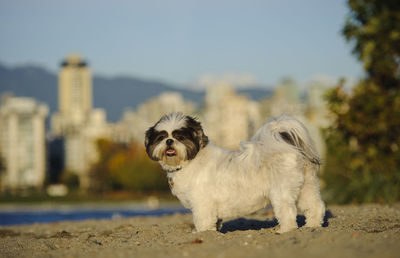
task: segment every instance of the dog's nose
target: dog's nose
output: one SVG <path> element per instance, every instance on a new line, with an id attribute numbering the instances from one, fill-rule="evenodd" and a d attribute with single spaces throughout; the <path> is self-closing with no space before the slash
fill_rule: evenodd
<path id="1" fill-rule="evenodd" d="M 169 146 L 173 144 L 174 140 L 172 139 L 168 139 L 166 142 L 167 145 Z"/>

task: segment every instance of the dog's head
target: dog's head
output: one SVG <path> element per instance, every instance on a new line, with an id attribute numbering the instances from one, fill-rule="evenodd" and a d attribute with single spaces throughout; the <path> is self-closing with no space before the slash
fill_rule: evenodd
<path id="1" fill-rule="evenodd" d="M 208 144 L 208 138 L 204 133 L 201 124 L 195 118 L 178 113 L 171 113 L 171 114 L 163 116 L 157 123 L 146 131 L 145 138 L 145 145 L 147 154 L 152 160 L 159 161 L 168 166 L 177 166 L 181 165 L 183 161 L 191 160 L 196 156 L 198 152 Z"/>

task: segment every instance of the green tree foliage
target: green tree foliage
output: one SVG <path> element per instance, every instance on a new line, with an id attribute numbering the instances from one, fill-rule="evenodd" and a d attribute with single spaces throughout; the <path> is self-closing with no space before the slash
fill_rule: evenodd
<path id="1" fill-rule="evenodd" d="M 66 170 L 61 173 L 61 175 L 60 182 L 64 184 L 71 190 L 77 190 L 79 187 L 80 182 L 79 181 L 79 176 L 75 172 L 67 170 Z"/>
<path id="2" fill-rule="evenodd" d="M 384 89 L 398 89 L 400 72 L 399 68 L 400 56 L 400 2 L 397 0 L 349 0 L 350 13 L 343 29 L 343 33 L 347 40 L 354 43 L 353 53 L 363 62 L 364 68 L 368 74 L 368 80 L 372 81 Z"/>
<path id="3" fill-rule="evenodd" d="M 326 170 L 322 178 L 326 181 L 328 199 L 341 203 L 358 202 L 391 202 L 400 200 L 400 56 L 400 2 L 393 0 L 349 0 L 350 13 L 342 32 L 347 40 L 354 43 L 353 51 L 364 65 L 367 77 L 358 83 L 351 94 L 346 93 L 341 85 L 326 94 L 330 110 L 334 118 L 334 124 L 326 130 L 328 153 L 326 163 Z"/>
<path id="4" fill-rule="evenodd" d="M 132 143 L 128 145 L 114 142 L 104 139 L 99 139 L 97 142 L 99 157 L 98 162 L 93 165 L 90 171 L 91 183 L 92 181 L 91 190 L 95 192 L 102 192 L 114 190 L 152 191 L 161 191 L 168 190 L 168 185 L 165 174 L 157 163 L 148 159 L 143 146 Z"/>

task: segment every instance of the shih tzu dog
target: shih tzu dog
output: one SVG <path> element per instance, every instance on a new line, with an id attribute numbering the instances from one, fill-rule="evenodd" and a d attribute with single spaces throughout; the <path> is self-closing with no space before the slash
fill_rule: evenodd
<path id="1" fill-rule="evenodd" d="M 173 113 L 162 117 L 154 126 L 147 130 L 145 137 L 145 145 L 147 153 L 152 160 L 158 161 L 166 172 L 172 193 L 177 196 L 184 206 L 192 211 L 194 223 L 197 231 L 217 230 L 222 220 L 231 219 L 250 214 L 271 204 L 280 227 L 277 233 L 287 232 L 297 228 L 296 217 L 298 209 L 304 213 L 307 227 L 318 227 L 322 225 L 325 212 L 325 207 L 320 195 L 319 184 L 317 173 L 320 163 L 320 159 L 307 130 L 302 123 L 291 117 L 284 115 L 270 120 L 258 130 L 249 142 L 241 142 L 239 150 L 235 151 L 226 150 L 217 146 L 210 141 L 203 131 L 201 124 L 195 118 L 178 113 Z"/>

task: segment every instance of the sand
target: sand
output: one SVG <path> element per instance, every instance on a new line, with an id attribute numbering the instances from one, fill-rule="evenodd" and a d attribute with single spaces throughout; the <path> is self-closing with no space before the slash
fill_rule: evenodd
<path id="1" fill-rule="evenodd" d="M 389 206 L 375 205 L 355 206 L 330 206 L 328 210 L 324 227 L 318 228 L 308 228 L 302 227 L 292 232 L 279 235 L 276 231 L 278 226 L 270 210 L 263 210 L 247 217 L 224 223 L 221 232 L 211 232 L 193 233 L 192 214 L 176 214 L 171 216 L 155 217 L 137 217 L 108 220 L 90 220 L 78 222 L 66 222 L 17 226 L 0 227 L 0 257 L 160 257 L 325 257 L 400 257 L 400 204 Z M 300 226 L 304 225 L 304 217 L 298 216 L 298 222 Z"/>

